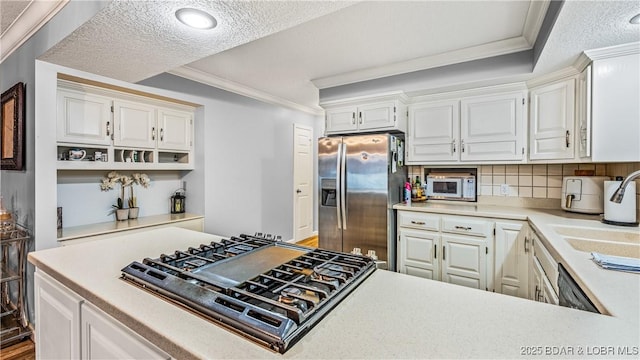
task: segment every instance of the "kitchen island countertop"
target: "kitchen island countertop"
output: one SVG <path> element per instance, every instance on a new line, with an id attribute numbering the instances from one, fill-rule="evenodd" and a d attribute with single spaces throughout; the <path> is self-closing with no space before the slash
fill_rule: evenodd
<path id="1" fill-rule="evenodd" d="M 177 228 L 167 228 L 30 253 L 29 261 L 79 295 L 176 358 L 308 358 L 512 358 L 539 353 L 557 356 L 561 353 L 582 357 L 602 347 L 637 349 L 640 342 L 640 319 L 601 315 L 458 286 L 378 269 L 283 355 L 272 352 L 174 305 L 119 279 L 122 268 L 133 261 L 220 239 L 216 236 Z"/>

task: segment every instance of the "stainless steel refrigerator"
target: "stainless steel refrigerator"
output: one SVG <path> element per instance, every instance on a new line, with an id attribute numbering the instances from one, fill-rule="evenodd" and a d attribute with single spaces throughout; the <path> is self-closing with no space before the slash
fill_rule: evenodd
<path id="1" fill-rule="evenodd" d="M 319 200 L 319 247 L 337 251 L 350 252 L 355 248 L 360 248 L 364 255 L 370 250 L 374 250 L 379 260 L 386 261 L 389 270 L 395 270 L 396 259 L 395 218 L 392 206 L 400 201 L 403 185 L 407 178 L 407 171 L 403 163 L 403 137 L 389 134 L 372 134 L 367 135 L 339 136 L 320 138 L 318 144 Z"/>

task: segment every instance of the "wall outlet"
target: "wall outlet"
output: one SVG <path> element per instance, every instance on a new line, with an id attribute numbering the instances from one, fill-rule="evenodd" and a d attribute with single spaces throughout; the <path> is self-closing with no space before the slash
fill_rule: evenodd
<path id="1" fill-rule="evenodd" d="M 500 195 L 506 196 L 509 195 L 510 191 L 509 185 L 507 184 L 501 184 L 500 187 Z"/>

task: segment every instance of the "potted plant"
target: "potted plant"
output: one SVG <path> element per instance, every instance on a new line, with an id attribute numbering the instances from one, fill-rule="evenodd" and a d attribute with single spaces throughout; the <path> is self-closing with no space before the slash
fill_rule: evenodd
<path id="1" fill-rule="evenodd" d="M 150 183 L 150 178 L 145 174 L 134 173 L 131 177 L 131 182 L 129 186 L 130 188 L 130 197 L 128 201 L 129 207 L 129 213 L 128 215 L 129 219 L 134 219 L 138 218 L 139 208 L 137 204 L 137 199 L 134 195 L 134 185 L 139 185 L 147 189 Z"/>
<path id="2" fill-rule="evenodd" d="M 116 204 L 111 206 L 114 208 L 114 212 L 116 216 L 116 220 L 121 221 L 129 219 L 129 209 L 124 208 L 124 189 L 128 186 L 130 186 L 133 180 L 129 176 L 121 175 L 114 171 L 108 173 L 106 178 L 102 179 L 100 186 L 102 191 L 108 191 L 114 188 L 118 182 L 120 185 L 120 196 L 117 200 Z"/>

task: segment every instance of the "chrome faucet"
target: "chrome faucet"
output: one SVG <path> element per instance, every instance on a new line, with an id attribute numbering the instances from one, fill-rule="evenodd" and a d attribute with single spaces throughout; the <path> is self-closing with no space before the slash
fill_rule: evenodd
<path id="1" fill-rule="evenodd" d="M 639 177 L 640 177 L 640 170 L 638 170 L 628 175 L 616 190 L 611 197 L 610 200 L 611 201 L 618 204 L 622 202 L 625 193 L 625 189 L 628 184 L 632 181 Z"/>

